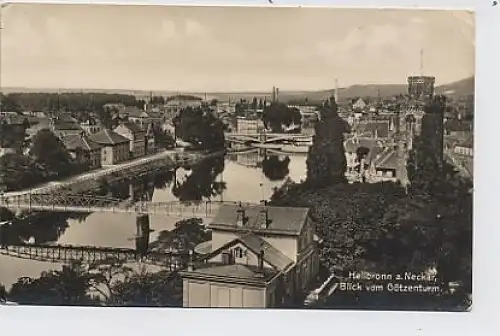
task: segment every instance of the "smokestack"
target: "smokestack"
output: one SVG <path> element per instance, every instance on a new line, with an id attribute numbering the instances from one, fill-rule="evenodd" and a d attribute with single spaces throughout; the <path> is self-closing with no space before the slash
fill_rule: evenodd
<path id="1" fill-rule="evenodd" d="M 276 87 L 273 87 L 272 92 L 271 98 L 271 102 L 274 103 L 276 100 Z"/>
<path id="2" fill-rule="evenodd" d="M 275 91 L 275 101 L 279 101 L 279 88 L 276 88 Z"/>
<path id="3" fill-rule="evenodd" d="M 237 210 L 236 226 L 239 227 L 243 227 L 245 223 L 245 211 L 240 202 L 239 206 Z"/>

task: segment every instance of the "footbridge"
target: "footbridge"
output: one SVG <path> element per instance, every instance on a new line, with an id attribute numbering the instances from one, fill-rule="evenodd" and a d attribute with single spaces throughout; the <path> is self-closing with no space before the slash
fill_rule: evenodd
<path id="1" fill-rule="evenodd" d="M 149 251 L 144 253 L 140 253 L 133 249 L 87 246 L 57 245 L 24 244 L 14 245 L 0 246 L 0 255 L 4 255 L 16 258 L 33 260 L 45 262 L 68 264 L 74 262 L 79 262 L 83 264 L 94 264 L 111 260 L 125 263 L 140 262 L 146 264 L 167 268 L 170 271 L 176 271 L 185 267 L 190 257 L 189 253 L 177 252 L 170 251 L 164 252 L 155 252 Z"/>
<path id="2" fill-rule="evenodd" d="M 250 207 L 257 204 L 236 202 L 208 201 L 184 202 L 177 201 L 169 202 L 156 202 L 144 201 L 128 204 L 121 199 L 117 199 L 87 195 L 60 193 L 53 192 L 48 194 L 34 193 L 5 197 L 0 196 L 0 207 L 4 207 L 13 211 L 44 212 L 65 212 L 88 213 L 98 212 L 111 213 L 128 213 L 154 215 L 161 215 L 181 219 L 197 217 L 202 218 L 213 218 L 217 213 L 221 205 L 226 204 L 236 205 L 239 204 Z"/>

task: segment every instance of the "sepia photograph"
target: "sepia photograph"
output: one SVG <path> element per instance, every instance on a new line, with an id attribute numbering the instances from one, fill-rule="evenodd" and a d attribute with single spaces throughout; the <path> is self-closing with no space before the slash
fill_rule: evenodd
<path id="1" fill-rule="evenodd" d="M 470 312 L 473 306 L 472 271 L 475 53 L 475 16 L 473 11 L 449 10 L 301 7 L 180 6 L 4 3 L 0 15 L 0 305 L 341 310 L 443 311 Z"/>

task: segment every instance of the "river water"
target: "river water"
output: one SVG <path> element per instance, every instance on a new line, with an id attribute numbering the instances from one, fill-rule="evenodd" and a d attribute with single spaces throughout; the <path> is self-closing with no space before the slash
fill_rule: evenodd
<path id="1" fill-rule="evenodd" d="M 201 200 L 234 201 L 251 202 L 256 203 L 271 196 L 275 187 L 279 187 L 288 178 L 297 182 L 305 178 L 306 172 L 305 154 L 277 155 L 255 150 L 249 153 L 228 155 L 224 158 L 208 159 L 193 167 L 181 168 L 174 172 L 139 180 L 133 181 L 134 197 L 146 197 L 154 202 Z M 38 243 L 50 243 L 95 246 L 135 248 L 135 242 L 132 238 L 135 233 L 135 214 L 93 213 L 86 215 L 49 214 L 29 224 L 20 224 L 15 228 L 14 239 L 26 240 L 32 238 Z M 0 283 L 8 288 L 21 277 L 38 277 L 43 270 L 60 269 L 61 264 L 20 259 L 8 256 L 0 255 Z M 154 241 L 159 232 L 173 229 L 177 220 L 163 216 L 150 216 L 150 227 L 154 230 L 149 241 Z M 114 196 L 129 193 L 130 185 L 121 185 L 116 188 Z"/>

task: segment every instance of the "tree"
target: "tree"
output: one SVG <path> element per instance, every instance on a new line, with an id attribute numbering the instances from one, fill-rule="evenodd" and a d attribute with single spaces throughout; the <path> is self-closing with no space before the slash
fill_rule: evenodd
<path id="1" fill-rule="evenodd" d="M 3 189 L 7 191 L 15 190 L 33 185 L 41 181 L 41 177 L 35 163 L 31 158 L 18 153 L 8 153 L 0 157 L 0 190 Z"/>
<path id="2" fill-rule="evenodd" d="M 175 273 L 169 273 L 165 271 L 154 273 L 146 272 L 144 269 L 140 272 L 135 274 L 122 281 L 118 281 L 113 287 L 115 301 L 111 305 L 116 306 L 169 307 L 182 307 L 182 279 Z"/>
<path id="3" fill-rule="evenodd" d="M 295 109 L 289 108 L 286 104 L 279 102 L 272 102 L 269 106 L 265 106 L 263 112 L 262 119 L 264 124 L 266 128 L 271 130 L 274 133 L 282 133 L 285 127 L 289 127 L 290 125 L 295 124 L 300 125 L 300 118 L 301 120 L 300 112 Z"/>
<path id="4" fill-rule="evenodd" d="M 219 101 L 218 99 L 214 98 L 210 101 L 210 106 L 214 107 L 218 105 Z"/>
<path id="5" fill-rule="evenodd" d="M 375 270 L 380 271 L 379 265 L 385 265 L 384 260 L 380 259 L 378 252 L 384 232 L 379 224 L 389 206 L 404 195 L 404 191 L 399 185 L 392 183 L 362 184 L 364 183 L 342 184 L 311 188 L 307 183 L 297 184 L 289 182 L 276 190 L 271 199 L 271 205 L 282 206 L 305 207 L 310 208 L 311 217 L 316 224 L 316 232 L 323 241 L 320 247 L 320 261 L 323 267 L 331 271 L 368 270 Z"/>
<path id="6" fill-rule="evenodd" d="M 118 281 L 125 281 L 130 278 L 133 274 L 132 268 L 125 266 L 123 262 L 112 258 L 109 258 L 90 265 L 88 272 L 92 276 L 88 277 L 91 279 L 89 289 L 98 293 L 106 304 L 107 305 L 115 305 L 117 301 L 119 301 L 120 294 L 115 290 L 115 286 Z"/>
<path id="7" fill-rule="evenodd" d="M 71 265 L 62 267 L 62 270 L 56 271 L 43 272 L 39 278 L 20 278 L 17 282 L 13 284 L 8 294 L 10 299 L 21 304 L 48 305 L 91 305 L 97 302 L 87 294 L 91 283 L 91 279 L 80 265 L 75 263 Z"/>
<path id="8" fill-rule="evenodd" d="M 150 102 L 153 105 L 161 105 L 165 104 L 165 98 L 162 96 L 153 96 Z"/>
<path id="9" fill-rule="evenodd" d="M 30 150 L 30 154 L 43 171 L 43 172 L 47 178 L 57 176 L 61 177 L 66 176 L 71 172 L 71 159 L 66 149 L 60 139 L 55 136 L 50 130 L 42 129 L 34 136 Z"/>
<path id="10" fill-rule="evenodd" d="M 203 242 L 211 239 L 211 235 L 204 225 L 201 218 L 189 218 L 191 219 L 182 220 L 177 222 L 174 229 L 169 231 L 161 231 L 156 241 L 151 243 L 151 248 L 158 251 L 173 249 L 174 251 L 187 252 L 194 248 L 197 245 Z"/>
<path id="11" fill-rule="evenodd" d="M 348 124 L 338 116 L 336 103 L 333 97 L 320 110 L 320 119 L 315 126 L 315 134 L 313 138 L 313 143 L 309 150 L 306 163 L 307 165 L 307 182 L 312 185 L 329 185 L 339 183 L 344 183 L 347 181 L 345 176 L 347 168 L 344 145 L 344 133 L 349 131 Z"/>
<path id="12" fill-rule="evenodd" d="M 186 107 L 180 111 L 180 112 L 173 120 L 175 128 L 176 136 L 180 138 L 184 141 L 192 143 L 196 149 L 212 149 L 223 148 L 225 144 L 224 131 L 224 126 L 221 120 L 214 116 L 210 110 L 206 107 L 197 107 L 199 108 Z"/>
<path id="13" fill-rule="evenodd" d="M 0 111 L 16 112 L 21 113 L 22 109 L 18 103 L 11 94 L 5 95 L 2 93 L 0 93 Z"/>

